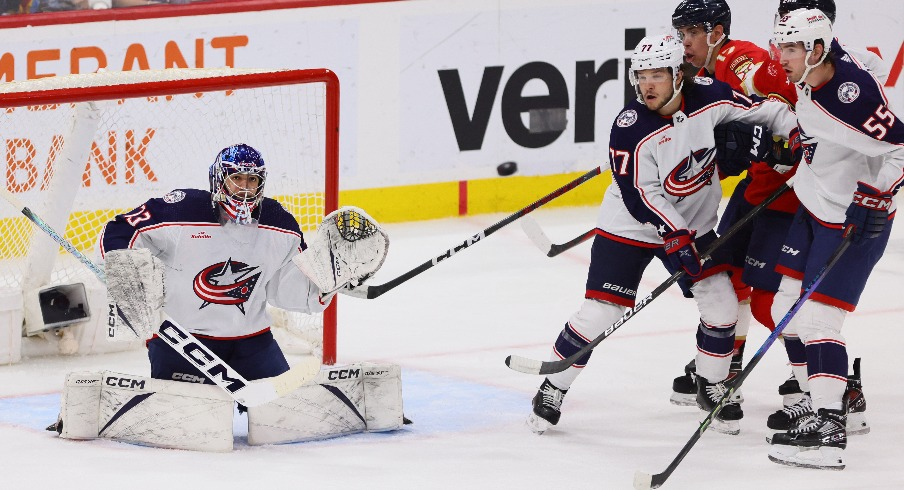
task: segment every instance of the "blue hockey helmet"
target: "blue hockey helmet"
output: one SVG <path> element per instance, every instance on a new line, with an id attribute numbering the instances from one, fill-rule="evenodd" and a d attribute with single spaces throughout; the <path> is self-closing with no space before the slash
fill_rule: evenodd
<path id="1" fill-rule="evenodd" d="M 231 220 L 240 224 L 247 224 L 253 222 L 252 214 L 263 199 L 263 193 L 266 180 L 266 169 L 264 160 L 259 152 L 251 146 L 244 144 L 235 144 L 221 150 L 209 170 L 210 190 L 214 206 L 219 205 Z M 257 188 L 245 188 L 241 185 L 230 190 L 226 180 L 237 174 L 257 176 L 258 180 Z"/>
<path id="2" fill-rule="evenodd" d="M 731 12 L 729 7 L 725 0 L 682 0 L 676 8 L 672 16 L 672 26 L 676 29 L 683 27 L 698 25 L 702 25 L 706 32 L 711 32 L 716 25 L 722 25 L 725 35 L 729 34 L 731 21 Z"/>

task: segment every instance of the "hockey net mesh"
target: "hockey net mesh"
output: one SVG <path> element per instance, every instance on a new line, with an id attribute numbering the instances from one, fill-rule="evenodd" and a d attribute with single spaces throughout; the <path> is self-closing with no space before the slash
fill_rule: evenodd
<path id="1" fill-rule="evenodd" d="M 297 219 L 303 232 L 313 231 L 326 213 L 326 190 L 325 82 L 244 87 L 240 76 L 227 90 L 146 96 L 141 89 L 150 82 L 175 82 L 185 87 L 185 81 L 253 74 L 267 76 L 264 71 L 216 70 L 168 70 L 140 72 L 110 72 L 4 84 L 0 90 L 0 102 L 5 95 L 62 89 L 59 103 L 0 109 L 0 150 L 5 152 L 5 171 L 0 177 L 8 190 L 89 258 L 96 258 L 98 238 L 104 224 L 118 214 L 134 208 L 146 200 L 179 188 L 209 189 L 208 168 L 221 148 L 237 143 L 246 143 L 261 151 L 269 171 L 264 194 L 281 202 Z M 11 205 L 0 205 L 0 288 L 24 290 L 88 280 L 92 274 L 74 258 L 56 245 Z M 305 315 L 273 309 L 276 337 L 288 352 L 322 354 L 323 315 Z M 74 103 L 66 100 L 81 87 L 111 87 L 112 101 L 102 92 L 96 100 Z"/>

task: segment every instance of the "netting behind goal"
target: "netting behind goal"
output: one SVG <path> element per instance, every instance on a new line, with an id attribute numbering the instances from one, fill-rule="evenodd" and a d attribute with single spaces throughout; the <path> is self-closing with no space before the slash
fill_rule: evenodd
<path id="1" fill-rule="evenodd" d="M 208 189 L 207 169 L 221 148 L 243 142 L 261 151 L 269 170 L 264 194 L 281 202 L 298 220 L 303 232 L 313 231 L 326 212 L 336 209 L 338 198 L 338 81 L 329 70 L 295 70 L 175 69 L 158 71 L 114 72 L 49 78 L 0 85 L 0 150 L 5 153 L 5 171 L 0 177 L 7 189 L 88 257 L 95 258 L 98 235 L 104 224 L 118 214 L 179 187 Z M 15 209 L 3 203 L 0 212 L 0 287 L 26 291 L 46 286 L 82 281 L 90 272 L 36 228 Z M 310 348 L 317 353 L 323 348 L 324 363 L 335 362 L 335 307 L 323 315 L 311 316 L 272 310 L 279 327 L 274 333 L 301 351 Z"/>

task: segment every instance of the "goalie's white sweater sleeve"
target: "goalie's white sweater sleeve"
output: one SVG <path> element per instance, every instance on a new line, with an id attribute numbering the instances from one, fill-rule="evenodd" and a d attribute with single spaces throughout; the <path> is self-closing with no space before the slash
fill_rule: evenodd
<path id="1" fill-rule="evenodd" d="M 329 304 L 329 300 L 321 302 L 321 290 L 292 262 L 291 257 L 277 272 L 267 285 L 267 297 L 270 304 L 282 309 L 304 313 L 318 313 L 324 311 Z"/>
<path id="2" fill-rule="evenodd" d="M 904 123 L 890 108 L 881 87 L 871 75 L 852 62 L 836 58 L 836 72 L 832 79 L 819 87 L 798 87 L 799 100 L 797 104 L 804 158 L 797 172 L 795 190 L 801 202 L 811 214 L 824 222 L 838 224 L 845 222 L 845 215 L 859 180 L 880 190 L 895 193 L 904 183 Z"/>

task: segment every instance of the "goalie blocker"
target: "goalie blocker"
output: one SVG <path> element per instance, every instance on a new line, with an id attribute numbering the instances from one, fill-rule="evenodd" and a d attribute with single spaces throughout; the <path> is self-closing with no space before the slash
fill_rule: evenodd
<path id="1" fill-rule="evenodd" d="M 233 400 L 215 386 L 211 385 L 162 380 L 105 371 L 101 373 L 70 373 L 65 381 L 60 420 L 48 430 L 56 430 L 62 438 L 83 440 L 102 438 L 156 447 L 205 451 L 227 452 L 233 449 Z M 399 365 L 362 363 L 324 369 L 314 381 L 271 403 L 248 409 L 248 443 L 252 445 L 275 444 L 308 441 L 367 431 L 372 432 L 397 430 L 403 426 L 401 375 Z"/>

